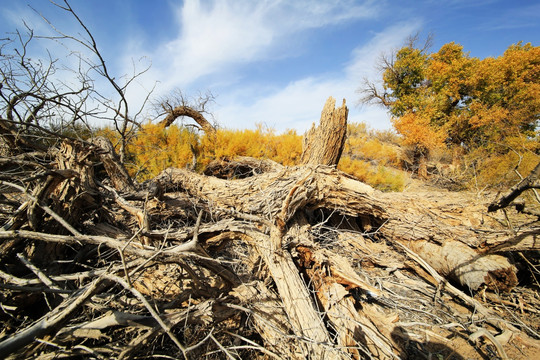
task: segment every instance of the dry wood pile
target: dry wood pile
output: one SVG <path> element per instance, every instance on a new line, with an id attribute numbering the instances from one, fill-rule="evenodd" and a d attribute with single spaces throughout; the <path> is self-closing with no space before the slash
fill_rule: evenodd
<path id="1" fill-rule="evenodd" d="M 440 192 L 382 193 L 335 169 L 344 139 L 347 108 L 328 101 L 319 127 L 311 130 L 306 144 L 305 165 L 287 168 L 270 161 L 243 158 L 213 163 L 203 175 L 184 169 L 167 169 L 147 184 L 134 184 L 106 139 L 89 142 L 66 140 L 47 149 L 33 149 L 31 142 L 5 149 L 0 159 L 0 314 L 3 326 L 0 341 L 0 357 L 48 359 L 78 356 L 82 358 L 293 359 L 533 359 L 540 351 L 540 300 L 538 292 L 538 215 L 519 213 L 522 226 L 502 227 L 503 212 L 496 210 L 509 205 L 519 186 L 488 210 L 488 202 L 469 195 Z M 530 188 L 538 187 L 538 171 L 527 179 Z M 4 141 L 14 134 L 3 131 Z"/>

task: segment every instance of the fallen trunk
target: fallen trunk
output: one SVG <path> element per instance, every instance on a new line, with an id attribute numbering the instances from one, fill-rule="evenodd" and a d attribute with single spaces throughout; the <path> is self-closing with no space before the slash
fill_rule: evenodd
<path id="1" fill-rule="evenodd" d="M 22 187 L 20 179 L 2 180 L 4 206 L 13 209 L 0 231 L 4 267 L 0 271 L 1 302 L 8 336 L 0 340 L 3 355 L 24 358 L 39 351 L 56 356 L 70 355 L 121 358 L 163 355 L 184 358 L 201 358 L 219 355 L 223 358 L 348 359 L 380 359 L 413 358 L 435 353 L 449 358 L 466 348 L 472 352 L 463 357 L 498 355 L 503 358 L 514 345 L 526 343 L 533 355 L 538 343 L 526 336 L 538 337 L 534 319 L 540 308 L 531 291 L 516 290 L 516 269 L 501 252 L 536 249 L 538 229 L 530 226 L 513 233 L 500 227 L 484 215 L 484 204 L 448 193 L 443 196 L 426 193 L 382 193 L 335 168 L 335 157 L 342 141 L 331 142 L 333 150 L 316 153 L 334 154 L 331 166 L 311 163 L 287 168 L 267 160 L 244 158 L 215 161 L 204 176 L 184 169 L 167 169 L 144 187 L 132 182 L 109 143 L 80 144 L 67 142 L 51 154 L 49 163 L 18 159 L 0 162 L 1 166 L 26 170 L 27 187 Z M 30 325 L 28 307 L 44 309 L 36 319 L 47 319 L 61 312 L 64 317 L 55 326 Z M 73 289 L 87 287 L 105 274 L 109 282 L 87 296 L 78 298 Z M 480 289 L 505 306 L 495 311 L 487 301 L 466 294 Z M 62 302 L 67 293 L 80 310 L 62 313 Z M 511 302 L 496 295 L 501 291 L 517 292 L 521 300 Z M 512 306 L 531 316 L 530 322 L 506 310 Z M 12 261 L 22 252 L 31 260 L 24 264 Z M 34 342 L 31 333 L 49 337 Z M 333 112 L 347 115 L 345 106 Z M 50 313 L 43 304 L 55 305 Z M 319 127 L 330 129 L 324 120 Z M 511 323 L 499 313 L 504 310 Z"/>
<path id="2" fill-rule="evenodd" d="M 516 269 L 507 259 L 499 255 L 490 255 L 476 248 L 496 238 L 499 243 L 510 241 L 514 236 L 504 231 L 482 231 L 463 225 L 452 225 L 452 223 L 464 224 L 468 220 L 466 215 L 457 215 L 448 221 L 448 210 L 420 206 L 418 199 L 407 194 L 383 194 L 331 167 L 320 166 L 304 166 L 289 168 L 282 168 L 276 164 L 274 171 L 251 177 L 232 181 L 194 174 L 184 169 L 168 169 L 157 178 L 163 188 L 182 188 L 192 196 L 207 201 L 217 208 L 248 216 L 256 214 L 261 222 L 271 224 L 283 233 L 289 221 L 299 209 L 308 209 L 312 213 L 318 209 L 328 212 L 335 211 L 343 216 L 349 216 L 361 231 L 378 233 L 385 238 L 400 242 L 420 255 L 442 274 L 476 291 L 483 284 L 493 289 L 508 290 L 517 284 Z"/>

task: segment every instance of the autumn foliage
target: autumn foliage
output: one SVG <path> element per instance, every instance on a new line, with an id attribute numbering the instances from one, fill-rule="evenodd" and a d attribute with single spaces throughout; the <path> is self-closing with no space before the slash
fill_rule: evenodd
<path id="1" fill-rule="evenodd" d="M 200 138 L 200 145 L 199 143 L 200 154 L 199 163 L 204 167 L 213 160 L 224 158 L 232 158 L 236 156 L 245 156 L 269 159 L 285 165 L 293 165 L 298 164 L 302 151 L 301 136 L 297 134 L 295 130 L 289 130 L 281 134 L 277 134 L 273 129 L 265 127 L 259 124 L 255 130 L 247 129 L 242 130 L 224 129 L 219 129 L 215 135 L 211 134 L 206 134 Z"/>
<path id="2" fill-rule="evenodd" d="M 402 161 L 401 138 L 391 131 L 378 131 L 370 130 L 365 123 L 353 123 L 348 125 L 348 134 L 342 157 L 338 165 L 339 169 L 355 176 L 361 180 L 381 190 L 390 191 L 400 191 L 404 188 L 407 178 L 406 174 L 400 170 Z"/>
<path id="3" fill-rule="evenodd" d="M 397 132 L 403 136 L 403 143 L 415 148 L 418 160 L 428 158 L 432 152 L 444 149 L 463 158 L 453 160 L 468 168 L 470 177 L 477 177 L 481 173 L 490 173 L 485 179 L 488 185 L 496 185 L 501 177 L 495 176 L 498 180 L 493 182 L 493 164 L 497 164 L 497 171 L 504 175 L 518 164 L 530 170 L 538 161 L 540 149 L 539 143 L 540 85 L 540 47 L 520 43 L 510 46 L 502 56 L 482 59 L 472 57 L 464 51 L 462 46 L 453 42 L 443 45 L 438 52 L 428 53 L 425 48 L 420 49 L 412 42 L 402 48 L 393 57 L 384 60 L 383 87 L 382 91 L 370 83 L 364 90 L 364 101 L 379 103 L 388 109 L 393 118 L 393 124 Z"/>
<path id="4" fill-rule="evenodd" d="M 167 167 L 190 168 L 197 171 L 201 171 L 214 160 L 225 159 L 232 159 L 238 156 L 245 156 L 262 159 L 270 159 L 286 166 L 299 165 L 302 152 L 302 136 L 292 129 L 279 134 L 274 130 L 258 124 L 255 129 L 245 129 L 241 130 L 220 128 L 214 133 L 208 134 L 192 130 L 189 126 L 173 125 L 168 127 L 148 122 L 137 131 L 136 135 L 129 143 L 128 150 L 129 158 L 126 164 L 131 174 L 141 181 L 152 178 Z M 408 177 L 405 172 L 398 170 L 401 166 L 401 152 L 399 146 L 400 138 L 391 131 L 372 131 L 363 123 L 354 123 L 348 125 L 348 134 L 343 154 L 339 163 L 338 168 L 381 190 L 394 191 L 402 190 Z M 98 134 L 110 138 L 113 143 L 118 142 L 112 129 L 99 129 Z"/>

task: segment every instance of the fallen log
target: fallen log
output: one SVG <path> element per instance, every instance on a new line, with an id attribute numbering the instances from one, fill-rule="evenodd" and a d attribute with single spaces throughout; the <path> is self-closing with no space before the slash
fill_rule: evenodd
<path id="1" fill-rule="evenodd" d="M 538 337 L 534 323 L 507 313 L 511 324 L 485 302 L 466 294 L 495 290 L 496 294 L 515 291 L 517 271 L 504 252 L 536 249 L 538 230 L 532 226 L 513 232 L 496 225 L 484 213 L 485 205 L 457 194 L 403 193 L 382 193 L 331 166 L 315 162 L 287 168 L 271 161 L 246 158 L 216 160 L 204 175 L 184 169 L 167 169 L 143 187 L 131 181 L 109 144 L 90 144 L 65 143 L 46 165 L 24 164 L 32 180 L 27 187 L 11 187 L 5 203 L 18 211 L 8 217 L 0 232 L 4 266 L 0 271 L 0 288 L 10 293 L 2 297 L 2 310 L 9 311 L 39 304 L 40 297 L 74 293 L 73 289 L 86 287 L 105 273 L 119 285 L 87 296 L 79 314 L 71 310 L 55 328 L 42 332 L 42 326 L 6 329 L 4 355 L 25 357 L 39 349 L 53 356 L 71 354 L 106 358 L 154 355 L 200 358 L 219 355 L 229 358 L 258 358 L 393 359 L 437 352 L 448 357 L 465 346 L 475 353 L 495 343 L 499 355 L 510 350 L 496 335 L 501 331 L 533 348 L 539 344 L 526 336 Z M 533 297 L 525 292 L 515 306 L 528 314 L 540 314 Z M 10 260 L 28 258 L 39 266 L 38 276 Z M 48 338 L 35 343 L 29 334 L 36 329 Z M 35 251 L 50 243 L 60 250 L 53 253 Z M 45 320 L 56 313 L 45 308 L 40 314 Z M 472 337 L 477 343 L 475 348 L 467 342 L 451 342 Z M 428 335 L 443 340 L 444 346 L 424 337 Z M 17 182 L 1 179 L 4 189 Z M 111 326 L 122 326 L 122 331 L 109 331 Z M 111 310 L 122 316 L 117 319 L 110 316 Z M 344 107 L 333 112 L 347 114 Z M 113 348 L 109 336 L 116 336 Z M 497 304 L 515 303 L 504 299 Z M 69 268 L 57 266 L 68 262 Z"/>
<path id="2" fill-rule="evenodd" d="M 451 225 L 461 221 L 459 215 L 448 221 L 448 214 L 444 210 L 428 206 L 428 202 L 422 201 L 426 207 L 422 207 L 421 201 L 407 194 L 388 194 L 381 193 L 333 168 L 319 165 L 287 168 L 232 181 L 199 175 L 182 169 L 167 169 L 157 179 L 163 188 L 182 188 L 191 195 L 212 204 L 219 209 L 232 209 L 240 213 L 250 215 L 257 214 L 261 222 L 272 223 L 282 232 L 299 209 L 338 211 L 342 216 L 351 216 L 362 231 L 379 233 L 386 238 L 402 243 L 417 252 L 439 272 L 476 291 L 483 284 L 493 289 L 508 290 L 517 284 L 517 269 L 505 258 L 499 255 L 490 255 L 476 248 L 495 239 L 504 244 L 514 237 L 505 231 L 482 232 L 464 225 Z"/>

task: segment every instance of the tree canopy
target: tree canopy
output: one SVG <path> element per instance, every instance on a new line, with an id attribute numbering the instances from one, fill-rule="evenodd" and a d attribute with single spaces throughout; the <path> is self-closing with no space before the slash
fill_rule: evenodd
<path id="1" fill-rule="evenodd" d="M 363 90 L 365 103 L 377 103 L 386 107 L 392 116 L 395 129 L 404 137 L 405 143 L 416 146 L 420 151 L 426 152 L 436 147 L 457 145 L 469 151 L 479 148 L 492 149 L 499 148 L 528 145 L 538 151 L 537 141 L 539 134 L 540 104 L 540 47 L 519 43 L 510 46 L 502 56 L 482 59 L 470 56 L 460 45 L 453 42 L 443 45 L 439 51 L 431 53 L 415 46 L 416 42 L 412 41 L 389 58 L 383 58 L 382 90 L 369 83 Z"/>

